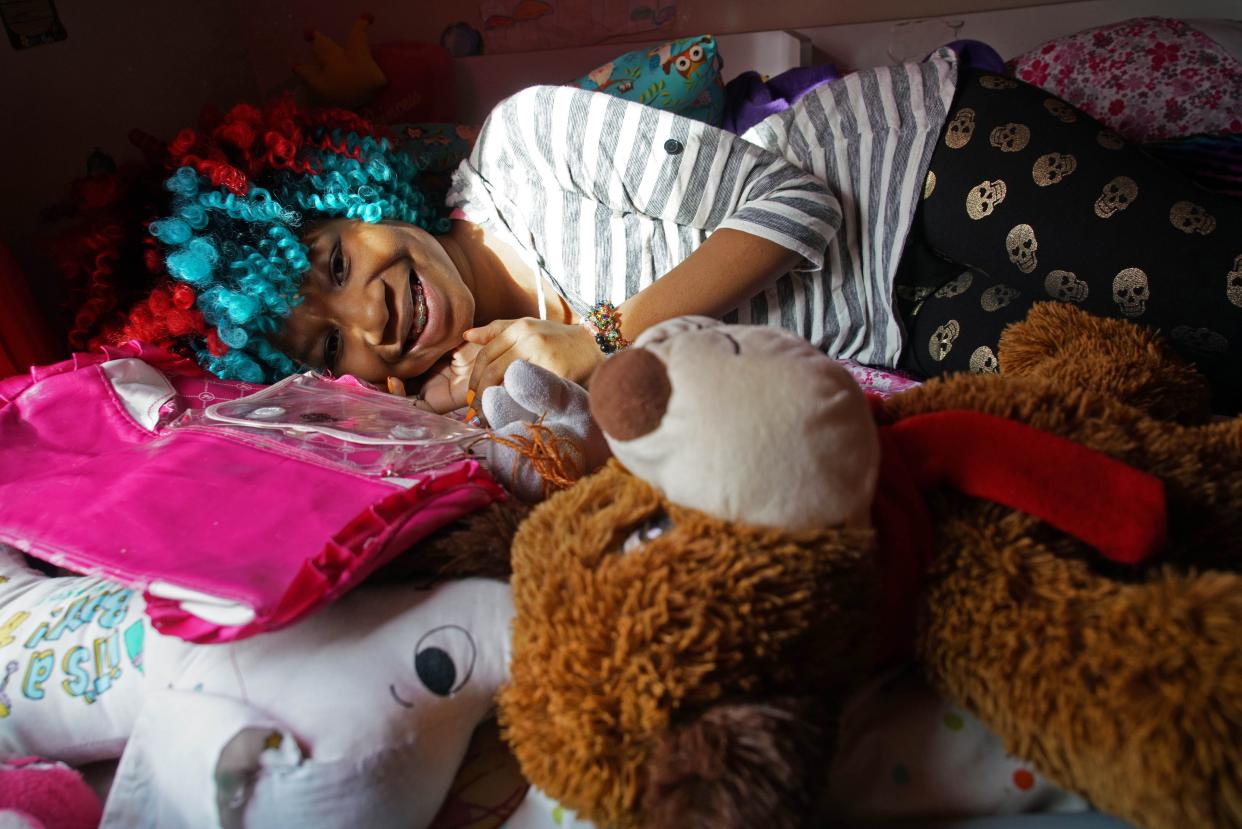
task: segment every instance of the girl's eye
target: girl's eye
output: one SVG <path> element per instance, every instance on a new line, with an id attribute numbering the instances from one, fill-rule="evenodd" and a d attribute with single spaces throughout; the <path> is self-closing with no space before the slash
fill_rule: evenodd
<path id="1" fill-rule="evenodd" d="M 330 257 L 329 268 L 330 274 L 334 283 L 339 286 L 344 283 L 345 275 L 345 262 L 339 241 L 334 248 Z"/>
<path id="2" fill-rule="evenodd" d="M 341 344 L 341 334 L 339 328 L 333 328 L 325 338 L 323 346 L 323 361 L 326 368 L 336 374 L 336 367 L 340 356 Z"/>

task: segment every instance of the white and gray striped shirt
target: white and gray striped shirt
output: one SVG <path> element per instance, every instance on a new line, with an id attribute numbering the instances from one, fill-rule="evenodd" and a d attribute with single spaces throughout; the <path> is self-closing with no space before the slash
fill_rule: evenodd
<path id="1" fill-rule="evenodd" d="M 875 365 L 895 366 L 901 349 L 901 330 L 892 308 L 892 281 L 934 148 L 953 95 L 957 64 L 944 50 L 926 62 L 865 71 L 816 88 L 790 108 L 756 125 L 742 138 L 707 125 L 612 96 L 565 87 L 531 87 L 501 102 L 488 117 L 472 153 L 456 171 L 448 202 L 471 220 L 505 236 L 580 315 L 598 301 L 623 302 L 681 262 L 717 228 L 733 228 L 768 239 L 801 255 L 801 265 L 728 315 L 726 319 L 793 329 L 827 353 Z"/>

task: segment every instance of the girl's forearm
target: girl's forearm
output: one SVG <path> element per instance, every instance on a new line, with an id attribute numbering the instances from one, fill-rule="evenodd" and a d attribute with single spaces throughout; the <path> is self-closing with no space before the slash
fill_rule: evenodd
<path id="1" fill-rule="evenodd" d="M 692 254 L 662 277 L 620 305 L 622 334 L 631 341 L 647 328 L 673 317 L 691 314 L 719 317 L 770 285 L 797 265 L 802 258 L 796 252 L 763 238 L 738 230 L 722 229 L 715 232 Z"/>

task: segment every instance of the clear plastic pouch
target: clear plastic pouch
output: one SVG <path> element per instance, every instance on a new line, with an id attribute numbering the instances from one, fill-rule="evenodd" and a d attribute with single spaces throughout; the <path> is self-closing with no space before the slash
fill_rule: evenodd
<path id="1" fill-rule="evenodd" d="M 364 386 L 350 379 L 335 381 L 313 371 L 289 377 L 252 395 L 211 405 L 205 409 L 187 412 L 170 425 L 174 428 L 196 428 L 231 431 L 246 438 L 279 446 L 283 451 L 303 452 L 362 474 L 386 478 L 405 479 L 417 472 L 465 457 L 467 447 L 486 433 L 481 430 L 449 417 L 426 412 L 416 407 L 413 401 Z"/>

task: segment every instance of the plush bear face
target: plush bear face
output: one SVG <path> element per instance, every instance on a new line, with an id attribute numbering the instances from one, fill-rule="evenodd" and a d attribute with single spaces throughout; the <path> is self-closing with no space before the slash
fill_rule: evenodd
<path id="1" fill-rule="evenodd" d="M 791 533 L 727 522 L 672 503 L 615 462 L 539 506 L 520 528 L 513 545 L 515 617 L 510 682 L 500 695 L 501 723 L 526 776 L 537 788 L 600 825 L 644 826 L 642 801 L 651 766 L 665 733 L 721 700 L 781 693 L 825 693 L 859 675 L 867 649 L 860 639 L 869 612 L 873 571 L 869 554 L 871 531 L 831 529 Z"/>

